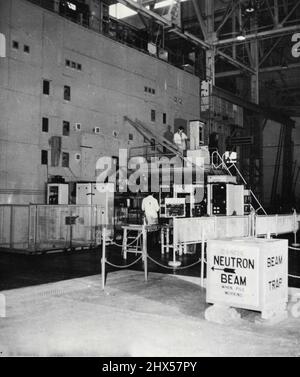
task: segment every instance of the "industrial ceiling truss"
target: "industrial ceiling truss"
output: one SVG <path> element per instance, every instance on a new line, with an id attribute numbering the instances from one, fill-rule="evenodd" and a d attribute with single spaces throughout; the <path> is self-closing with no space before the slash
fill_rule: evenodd
<path id="1" fill-rule="evenodd" d="M 265 84 L 264 75 L 272 73 L 277 75 L 283 68 L 286 76 L 288 71 L 293 71 L 300 68 L 300 59 L 295 59 L 291 53 L 293 35 L 300 32 L 300 0 L 181 0 L 180 7 L 180 20 L 166 17 L 172 6 L 179 6 L 179 0 L 173 0 L 173 4 L 162 7 L 155 7 L 163 0 L 117 0 L 122 4 L 137 12 L 142 21 L 142 28 L 147 29 L 151 28 L 152 41 L 155 43 L 159 41 L 160 47 L 173 52 L 178 57 L 177 61 L 184 63 L 189 62 L 190 53 L 195 53 L 197 57 L 190 63 L 201 67 L 197 71 L 200 77 L 220 86 L 227 87 L 229 82 L 241 77 L 247 82 L 246 87 L 250 88 L 245 98 L 259 105 L 264 98 L 260 96 L 260 87 L 267 85 L 270 80 L 268 76 Z M 282 80 L 278 75 L 276 86 L 281 87 L 284 93 L 288 93 L 289 79 L 283 85 Z M 242 90 L 237 90 L 236 85 L 233 89 L 236 94 L 241 95 Z M 295 90 L 291 89 L 294 95 Z"/>

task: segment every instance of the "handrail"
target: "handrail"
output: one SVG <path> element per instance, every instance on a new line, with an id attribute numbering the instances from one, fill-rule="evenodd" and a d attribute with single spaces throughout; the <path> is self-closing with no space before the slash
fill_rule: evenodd
<path id="1" fill-rule="evenodd" d="M 192 161 L 190 160 L 186 157 L 184 155 L 174 144 L 164 137 L 153 133 L 147 126 L 137 119 L 134 121 L 130 118 L 128 116 L 124 116 L 124 120 L 126 121 L 130 124 L 143 136 L 149 140 L 154 139 L 157 144 L 165 148 L 176 156 L 178 156 L 183 162 L 184 163 L 188 165 L 192 165 L 194 168 L 199 169 L 200 167 Z M 203 169 L 204 171 L 204 166 Z"/>
<path id="2" fill-rule="evenodd" d="M 238 176 L 239 176 L 242 181 L 243 181 L 244 185 L 248 185 L 242 174 L 238 168 L 235 163 L 230 163 L 232 164 L 228 167 L 224 160 L 223 156 L 220 155 L 218 151 L 214 151 L 212 154 L 212 164 L 213 168 L 218 169 L 221 167 L 227 171 L 230 176 L 234 176 L 233 175 L 230 169 L 230 168 L 234 167 Z M 261 209 L 266 216 L 268 214 L 267 213 L 258 199 L 252 190 L 253 189 L 250 189 L 250 193 L 251 195 L 254 199 L 258 206 L 257 210 L 253 207 L 251 208 L 255 209 L 255 212 L 257 212 Z M 214 162 L 214 156 L 217 156 L 217 161 L 218 165 L 217 166 Z"/>
<path id="3" fill-rule="evenodd" d="M 156 156 L 167 157 L 173 156 L 176 154 L 172 153 L 164 152 L 160 149 L 162 148 L 157 148 L 157 145 L 154 146 L 150 145 L 143 145 L 145 146 L 131 147 L 129 151 L 129 156 L 130 158 L 139 157 L 145 157 L 146 159 L 150 157 L 158 157 Z"/>

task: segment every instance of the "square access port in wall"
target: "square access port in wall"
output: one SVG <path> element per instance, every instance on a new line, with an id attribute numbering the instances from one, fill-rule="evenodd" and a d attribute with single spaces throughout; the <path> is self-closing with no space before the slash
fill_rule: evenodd
<path id="1" fill-rule="evenodd" d="M 76 123 L 74 127 L 75 131 L 81 131 L 81 124 L 80 123 Z"/>

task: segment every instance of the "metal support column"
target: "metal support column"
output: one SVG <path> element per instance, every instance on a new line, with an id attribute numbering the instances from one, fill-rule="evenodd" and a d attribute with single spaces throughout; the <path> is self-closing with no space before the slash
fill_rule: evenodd
<path id="1" fill-rule="evenodd" d="M 251 101 L 257 104 L 259 104 L 259 59 L 258 40 L 256 40 L 251 42 L 251 52 L 255 73 L 256 74 L 251 75 Z"/>
<path id="2" fill-rule="evenodd" d="M 254 74 L 251 75 L 251 101 L 254 103 L 259 104 L 259 43 L 258 39 L 255 39 L 250 42 L 251 60 L 250 60 L 252 67 L 254 70 Z M 258 28 L 257 18 L 255 17 L 251 22 L 251 29 L 256 30 L 257 32 Z"/>
<path id="3" fill-rule="evenodd" d="M 283 158 L 282 181 L 282 202 L 284 206 L 288 206 L 292 205 L 293 201 L 292 192 L 292 180 L 293 158 L 293 152 L 292 131 L 292 127 L 285 125 L 285 131 L 283 149 Z"/>
<path id="4" fill-rule="evenodd" d="M 214 37 L 214 0 L 206 0 L 205 6 L 206 8 L 206 15 L 207 19 L 206 23 L 207 27 L 207 43 L 212 44 Z M 206 51 L 206 77 L 212 85 L 215 85 L 215 49 L 216 48 L 212 47 Z"/>

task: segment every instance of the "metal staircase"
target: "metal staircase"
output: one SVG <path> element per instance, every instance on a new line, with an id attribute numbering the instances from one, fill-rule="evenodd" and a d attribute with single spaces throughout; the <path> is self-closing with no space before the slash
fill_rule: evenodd
<path id="1" fill-rule="evenodd" d="M 179 157 L 182 162 L 183 166 L 191 166 L 196 168 L 194 169 L 199 169 L 200 167 L 186 157 L 178 150 L 174 144 L 164 137 L 160 135 L 154 133 L 145 125 L 137 119 L 133 120 L 126 116 L 125 115 L 124 120 L 130 124 L 147 140 L 151 143 L 151 140 L 155 140 L 155 147 L 152 152 L 145 155 L 142 157 L 152 157 L 153 155 L 156 157 Z M 132 153 L 130 153 L 128 157 L 132 157 Z M 135 149 L 132 147 L 131 152 Z M 141 156 L 141 154 L 138 155 Z"/>
<path id="2" fill-rule="evenodd" d="M 156 155 L 162 155 L 160 156 L 167 155 L 164 153 L 164 149 L 167 150 L 169 155 L 181 157 L 179 158 L 182 160 L 186 159 L 181 152 L 174 146 L 174 144 L 167 139 L 153 132 L 145 125 L 137 119 L 133 120 L 126 116 L 124 116 L 124 120 L 128 122 L 132 126 L 150 143 L 153 139 L 155 141 L 155 145 L 153 151 L 152 155 L 156 153 Z M 150 153 L 147 155 L 149 156 L 152 154 Z M 134 148 L 130 149 L 134 151 Z M 152 146 L 150 145 L 148 148 Z"/>
<path id="3" fill-rule="evenodd" d="M 242 174 L 238 168 L 235 163 L 231 162 L 227 164 L 223 157 L 217 152 L 219 151 L 214 151 L 212 154 L 211 159 L 211 163 L 213 168 L 219 170 L 225 171 L 228 174 L 232 176 L 237 176 L 246 187 L 247 183 Z M 251 206 L 255 211 L 257 213 L 262 210 L 263 214 L 267 215 L 266 211 L 265 210 L 260 202 L 254 193 L 250 188 L 249 190 L 251 196 L 254 200 L 256 206 L 255 208 L 252 204 Z M 233 169 L 234 173 L 231 173 Z"/>
<path id="4" fill-rule="evenodd" d="M 174 144 L 167 139 L 151 131 L 147 126 L 137 119 L 133 120 L 126 116 L 123 119 L 133 126 L 150 144 L 153 139 L 155 142 L 155 146 L 150 146 L 134 148 L 131 149 L 129 158 L 134 156 L 132 152 L 142 148 L 146 148 L 146 154 L 142 154 L 138 153 L 137 156 L 150 157 L 160 157 L 167 156 L 171 157 L 176 156 L 180 158 L 183 164 L 187 166 L 188 164 L 193 166 L 199 170 L 199 166 L 193 163 L 182 154 L 174 145 Z M 210 168 L 206 173 L 213 175 L 217 175 L 228 174 L 232 176 L 237 176 L 246 187 L 247 183 L 236 165 L 232 163 L 228 166 L 221 155 L 216 151 L 214 151 L 211 156 L 211 163 Z M 252 190 L 249 190 L 252 197 L 256 205 L 256 208 L 252 206 L 256 213 L 262 211 L 266 215 L 267 213 Z M 232 172 L 234 169 L 234 175 Z"/>
<path id="5" fill-rule="evenodd" d="M 124 120 L 133 126 L 150 144 L 151 140 L 155 140 L 155 146 L 152 147 L 151 145 L 141 147 L 131 148 L 129 155 L 129 157 L 141 156 L 146 157 L 161 157 L 165 156 L 170 157 L 179 157 L 182 162 L 184 166 L 192 166 L 196 168 L 194 169 L 199 169 L 199 165 L 197 165 L 190 160 L 181 153 L 176 147 L 173 142 L 171 142 L 163 136 L 156 134 L 150 130 L 147 126 L 137 119 L 133 120 L 126 116 L 124 116 Z M 210 165 L 208 173 L 211 174 L 225 174 L 224 170 L 218 169 L 214 169 Z M 142 150 L 147 153 L 140 153 L 134 154 L 135 150 L 137 152 Z"/>

